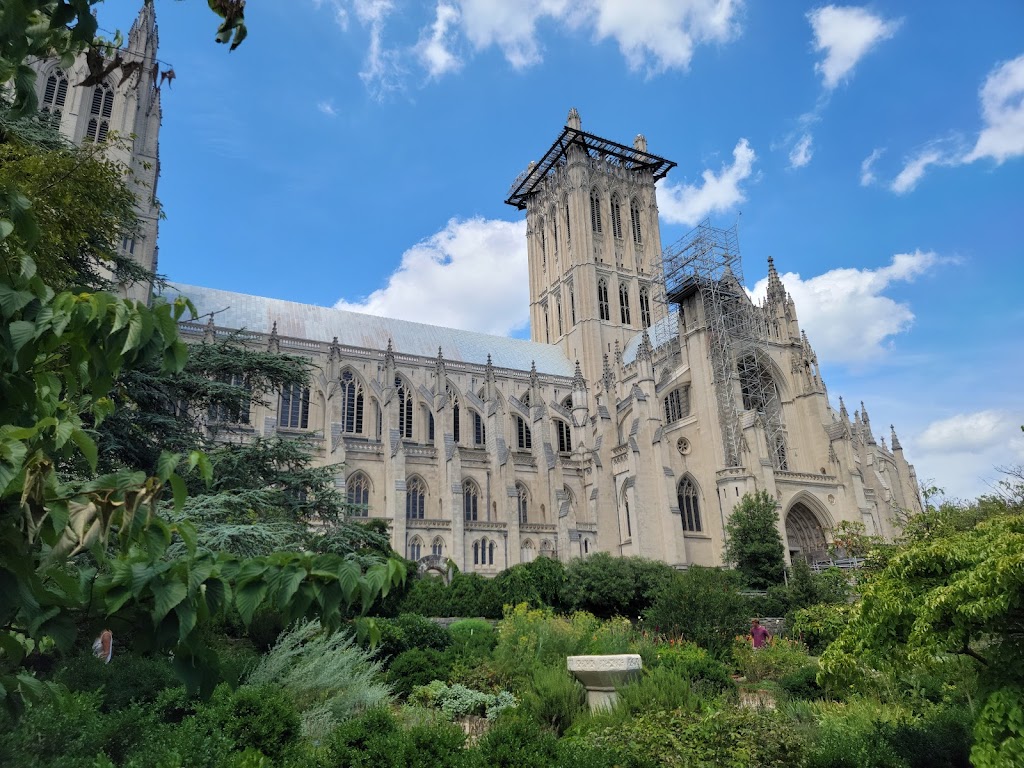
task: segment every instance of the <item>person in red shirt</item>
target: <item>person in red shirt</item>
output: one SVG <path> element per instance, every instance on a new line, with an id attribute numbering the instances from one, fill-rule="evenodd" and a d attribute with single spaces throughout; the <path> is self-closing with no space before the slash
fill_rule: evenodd
<path id="1" fill-rule="evenodd" d="M 753 619 L 750 634 L 752 641 L 752 647 L 755 649 L 763 648 L 770 639 L 771 635 L 765 628 L 761 626 L 758 619 Z"/>

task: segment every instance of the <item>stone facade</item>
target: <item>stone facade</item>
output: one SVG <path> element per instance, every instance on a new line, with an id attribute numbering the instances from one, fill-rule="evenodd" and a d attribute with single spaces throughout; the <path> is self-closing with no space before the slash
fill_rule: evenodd
<path id="1" fill-rule="evenodd" d="M 236 333 L 256 347 L 307 357 L 317 370 L 309 389 L 283 393 L 269 406 L 254 403 L 243 424 L 210 424 L 234 441 L 281 434 L 307 440 L 319 463 L 337 468 L 337 483 L 361 515 L 389 520 L 394 548 L 430 569 L 443 570 L 449 557 L 462 570 L 489 575 L 542 555 L 567 560 L 600 551 L 653 558 L 679 567 L 722 564 L 725 521 L 742 495 L 764 489 L 778 500 L 787 558 L 825 559 L 831 530 L 842 521 L 864 524 L 868 532 L 892 538 L 898 510 L 920 510 L 916 477 L 893 431 L 891 447 L 876 439 L 865 407 L 850 418 L 842 400 L 832 409 L 813 348 L 798 324 L 796 308 L 769 259 L 769 297 L 756 307 L 741 289 L 735 293 L 744 317 L 761 329 L 756 349 L 744 348 L 743 357 L 722 358 L 718 311 L 700 291 L 666 294 L 652 157 L 642 136 L 609 154 L 588 149 L 587 141 L 610 143 L 582 132 L 579 115 L 572 109 L 555 162 L 526 169 L 514 204 L 526 210 L 532 341 L 521 341 L 192 286 L 177 286 L 209 321 L 182 323 L 184 336 L 195 341 Z M 155 193 L 160 105 L 155 79 L 156 24 L 147 3 L 129 36 L 129 48 L 151 64 L 150 74 L 113 87 L 110 129 L 137 135 L 125 165 L 146 169 L 146 185 L 137 189 L 145 227 L 134 255 L 146 266 L 156 265 Z M 93 94 L 83 90 L 64 102 L 60 128 L 78 141 L 91 130 Z M 41 65 L 43 90 L 53 65 Z"/>

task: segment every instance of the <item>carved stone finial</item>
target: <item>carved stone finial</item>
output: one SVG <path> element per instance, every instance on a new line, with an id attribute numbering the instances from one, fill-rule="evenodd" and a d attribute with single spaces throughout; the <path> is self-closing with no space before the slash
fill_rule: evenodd
<path id="1" fill-rule="evenodd" d="M 213 312 L 209 316 L 204 332 L 204 343 L 212 343 L 215 341 L 216 335 Z"/>
<path id="2" fill-rule="evenodd" d="M 773 304 L 780 304 L 786 301 L 787 294 L 784 286 L 775 267 L 773 259 L 770 255 L 768 258 L 768 277 L 767 300 Z"/>
<path id="3" fill-rule="evenodd" d="M 280 352 L 280 342 L 277 327 L 277 321 L 273 321 L 272 328 L 268 341 L 268 352 Z"/>
<path id="4" fill-rule="evenodd" d="M 869 421 L 869 418 L 867 410 L 863 401 L 862 400 L 860 404 L 861 408 L 861 416 L 862 420 L 866 425 Z"/>
<path id="5" fill-rule="evenodd" d="M 619 341 L 616 339 L 614 343 L 614 358 L 616 366 L 622 366 L 622 356 Z"/>
<path id="6" fill-rule="evenodd" d="M 653 356 L 653 351 L 649 335 L 647 330 L 645 327 L 642 333 L 641 341 L 638 347 L 636 357 L 637 361 L 643 360 L 650 361 Z"/>
<path id="7" fill-rule="evenodd" d="M 646 139 L 643 134 L 637 134 L 634 140 L 633 145 L 634 149 L 641 152 L 647 152 L 647 148 L 648 148 Z"/>
<path id="8" fill-rule="evenodd" d="M 495 377 L 494 368 L 491 354 L 488 353 L 485 368 L 485 378 L 489 381 L 493 381 Z"/>
<path id="9" fill-rule="evenodd" d="M 842 396 L 839 397 L 840 411 L 840 416 L 843 421 L 849 421 L 848 413 Z"/>
<path id="10" fill-rule="evenodd" d="M 394 369 L 395 363 L 395 357 L 392 339 L 389 337 L 387 346 L 385 352 L 385 365 Z"/>
<path id="11" fill-rule="evenodd" d="M 579 130 L 581 129 L 581 118 L 576 108 L 572 107 L 569 111 L 567 118 L 567 127 Z"/>
<path id="12" fill-rule="evenodd" d="M 535 363 L 532 359 L 531 363 L 530 376 L 530 384 L 531 388 L 537 388 L 539 385 L 539 379 Z"/>
<path id="13" fill-rule="evenodd" d="M 603 362 L 602 385 L 604 389 L 607 393 L 611 393 L 614 386 L 614 376 L 609 361 L 609 357 L 606 352 L 603 356 Z"/>
<path id="14" fill-rule="evenodd" d="M 893 425 L 890 425 L 891 435 L 891 443 L 893 451 L 902 450 L 902 447 L 896 433 Z"/>
<path id="15" fill-rule="evenodd" d="M 583 376 L 579 360 L 576 361 L 572 386 L 573 390 L 577 390 L 581 391 L 586 389 L 586 382 Z"/>

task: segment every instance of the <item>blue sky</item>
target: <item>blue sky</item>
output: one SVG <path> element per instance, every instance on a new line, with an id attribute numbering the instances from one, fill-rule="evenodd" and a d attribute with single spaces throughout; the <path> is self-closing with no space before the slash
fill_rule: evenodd
<path id="1" fill-rule="evenodd" d="M 1024 37 L 1024 5 L 1017 3 L 910 2 L 846 6 L 713 0 L 434 0 L 297 0 L 248 3 L 249 39 L 233 54 L 212 42 L 216 23 L 204 2 L 157 2 L 162 58 L 177 76 L 163 98 L 160 268 L 171 280 L 512 335 L 528 335 L 523 214 L 502 204 L 512 179 L 557 136 L 570 106 L 579 108 L 584 129 L 626 144 L 642 131 L 651 151 L 679 163 L 659 189 L 663 244 L 672 243 L 707 215 L 719 227 L 738 223 L 746 284 L 757 294 L 772 254 L 822 364 L 833 404 L 843 395 L 851 412 L 864 400 L 877 435 L 893 423 L 920 476 L 963 498 L 982 493 L 997 476 L 993 466 L 1024 463 L 1024 340 Z M 108 0 L 98 7 L 101 28 L 128 30 L 140 0 Z"/>

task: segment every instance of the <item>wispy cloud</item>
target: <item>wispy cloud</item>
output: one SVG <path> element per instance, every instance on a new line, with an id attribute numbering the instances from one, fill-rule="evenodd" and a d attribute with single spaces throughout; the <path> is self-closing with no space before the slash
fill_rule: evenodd
<path id="1" fill-rule="evenodd" d="M 824 88 L 832 90 L 851 76 L 858 62 L 879 43 L 893 36 L 901 25 L 901 20 L 887 20 L 871 13 L 865 8 L 853 6 L 842 7 L 831 5 L 812 10 L 807 16 L 814 32 L 814 47 L 816 51 L 824 53 L 824 59 L 815 65 L 815 69 L 822 75 Z"/>
<path id="2" fill-rule="evenodd" d="M 889 186 L 894 193 L 903 194 L 913 190 L 930 166 L 955 166 L 969 164 L 989 158 L 999 166 L 1008 160 L 1024 156 L 1024 54 L 1012 60 L 1000 63 L 988 74 L 978 93 L 981 105 L 982 127 L 972 148 L 964 148 L 965 142 L 955 137 L 931 141 L 908 156 L 902 169 Z"/>
<path id="3" fill-rule="evenodd" d="M 806 166 L 810 161 L 813 155 L 813 151 L 812 144 L 813 138 L 811 134 L 805 133 L 793 148 L 789 154 L 790 168 L 800 168 Z"/>
<path id="4" fill-rule="evenodd" d="M 336 117 L 338 113 L 331 100 L 325 100 L 317 103 L 317 109 L 323 114 L 330 117 Z"/>
<path id="5" fill-rule="evenodd" d="M 658 189 L 660 217 L 667 222 L 694 225 L 712 213 L 721 213 L 746 199 L 741 184 L 751 176 L 757 156 L 745 138 L 740 138 L 733 151 L 733 163 L 723 166 L 717 174 L 709 168 L 703 171 L 700 184 L 673 184 L 665 181 L 659 182 Z"/>
<path id="6" fill-rule="evenodd" d="M 877 180 L 873 169 L 874 165 L 884 152 L 885 148 L 875 148 L 871 154 L 862 161 L 860 171 L 860 185 L 865 187 L 870 186 Z"/>
<path id="7" fill-rule="evenodd" d="M 458 70 L 462 64 L 461 60 L 454 52 L 454 28 L 460 17 L 457 7 L 444 1 L 438 3 L 434 23 L 428 28 L 421 31 L 420 39 L 415 48 L 416 54 L 430 78 L 437 78 Z"/>

